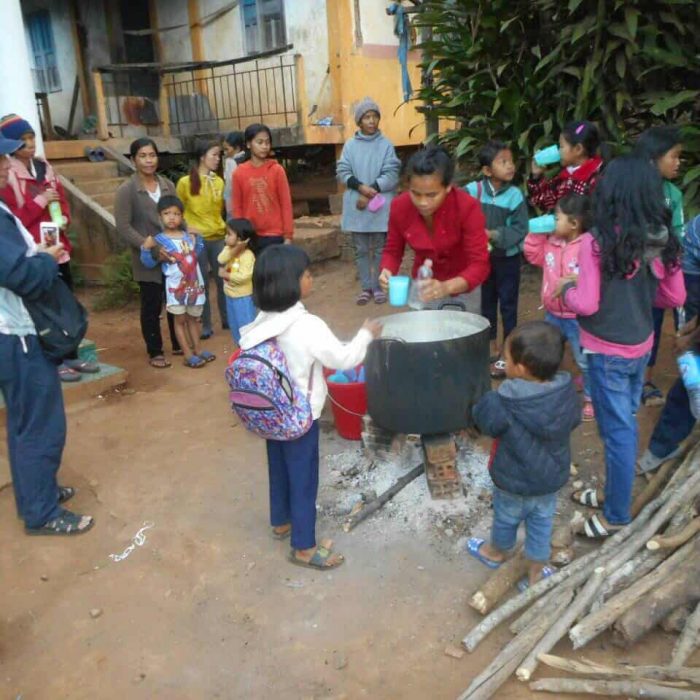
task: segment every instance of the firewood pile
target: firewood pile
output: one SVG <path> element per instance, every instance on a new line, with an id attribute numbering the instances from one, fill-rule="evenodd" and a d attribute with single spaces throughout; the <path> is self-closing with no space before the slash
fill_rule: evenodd
<path id="1" fill-rule="evenodd" d="M 513 638 L 460 696 L 458 700 L 484 700 L 493 697 L 513 672 L 522 682 L 529 682 L 541 663 L 577 677 L 539 679 L 529 684 L 532 690 L 559 694 L 570 693 L 685 700 L 700 700 L 700 669 L 683 666 L 700 641 L 700 444 L 687 445 L 679 457 L 664 464 L 633 502 L 634 521 L 605 540 L 601 546 L 574 559 L 554 574 L 499 605 L 502 598 L 525 571 L 525 563 L 520 555 L 509 559 L 472 597 L 470 605 L 486 616 L 462 640 L 463 647 L 471 653 L 490 632 L 508 619 Z M 607 666 L 551 656 L 551 649 L 567 635 L 576 651 L 606 630 L 611 629 L 614 643 L 628 648 L 657 625 L 680 632 L 670 659 L 659 659 L 658 666 Z M 566 546 L 566 535 L 558 531 L 552 543 Z"/>

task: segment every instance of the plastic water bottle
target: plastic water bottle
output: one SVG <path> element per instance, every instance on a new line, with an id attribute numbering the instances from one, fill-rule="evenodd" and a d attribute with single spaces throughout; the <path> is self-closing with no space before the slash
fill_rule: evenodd
<path id="1" fill-rule="evenodd" d="M 426 259 L 420 267 L 418 271 L 416 279 L 412 282 L 409 301 L 409 306 L 414 309 L 420 310 L 426 307 L 421 297 L 421 289 L 425 282 L 433 277 L 432 264 L 433 266 L 432 259 Z"/>
<path id="2" fill-rule="evenodd" d="M 683 382 L 688 394 L 691 412 L 697 420 L 700 416 L 700 365 L 698 355 L 691 351 L 687 351 L 677 358 L 678 365 Z"/>

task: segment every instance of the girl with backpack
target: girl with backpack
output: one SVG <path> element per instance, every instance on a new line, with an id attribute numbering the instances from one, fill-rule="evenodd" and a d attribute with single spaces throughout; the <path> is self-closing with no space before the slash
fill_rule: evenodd
<path id="1" fill-rule="evenodd" d="M 588 489 L 574 492 L 571 497 L 578 503 L 603 510 L 586 521 L 583 534 L 592 539 L 603 539 L 630 522 L 632 516 L 630 511 L 638 443 L 637 411 L 641 402 L 645 370 L 653 342 L 652 305 L 665 309 L 683 304 L 686 296 L 680 264 L 680 244 L 671 231 L 671 217 L 662 197 L 662 180 L 658 171 L 647 160 L 625 155 L 611 162 L 596 191 L 593 229 L 582 236 L 578 256 L 579 273 L 562 277 L 556 289 L 564 304 L 576 313 L 580 328 L 580 341 L 586 355 L 590 388 L 599 431 L 605 450 L 606 476 L 604 490 Z"/>
<path id="2" fill-rule="evenodd" d="M 331 540 L 321 540 L 317 543 L 315 535 L 316 503 L 319 475 L 319 419 L 326 399 L 327 391 L 322 368 L 349 369 L 361 363 L 373 338 L 379 335 L 381 328 L 377 321 L 367 321 L 347 345 L 339 341 L 322 319 L 308 312 L 301 300 L 310 296 L 313 286 L 309 257 L 304 250 L 292 245 L 273 245 L 264 250 L 256 261 L 253 274 L 253 299 L 260 312 L 254 321 L 243 328 L 240 343 L 242 353 L 232 366 L 247 356 L 263 357 L 257 377 L 258 387 L 265 385 L 264 368 L 272 366 L 270 359 L 283 353 L 282 364 L 277 364 L 273 374 L 282 374 L 282 383 L 291 382 L 295 391 L 307 398 L 310 405 L 310 428 L 300 437 L 293 439 L 267 439 L 267 448 L 272 536 L 277 539 L 291 538 L 290 562 L 302 566 L 320 569 L 329 569 L 342 565 L 343 555 L 333 551 Z M 272 415 L 269 410 L 260 414 Z"/>

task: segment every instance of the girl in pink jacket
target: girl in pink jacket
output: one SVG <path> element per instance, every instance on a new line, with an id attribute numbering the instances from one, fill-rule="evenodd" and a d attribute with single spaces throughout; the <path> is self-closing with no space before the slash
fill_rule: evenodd
<path id="1" fill-rule="evenodd" d="M 611 161 L 596 191 L 594 227 L 581 237 L 578 261 L 580 274 L 560 279 L 559 291 L 566 306 L 576 312 L 580 327 L 580 340 L 586 354 L 591 395 L 597 416 L 598 429 L 605 449 L 606 476 L 604 489 L 588 489 L 571 494 L 575 501 L 603 511 L 587 519 L 583 532 L 588 538 L 603 539 L 630 522 L 632 493 L 638 445 L 637 411 L 641 402 L 644 375 L 654 338 L 652 307 L 670 308 L 684 304 L 685 290 L 680 263 L 680 243 L 671 232 L 671 217 L 664 201 L 661 175 L 649 161 L 631 156 L 624 156 Z"/>
<path id="2" fill-rule="evenodd" d="M 545 320 L 559 328 L 570 345 L 572 353 L 583 377 L 584 402 L 582 417 L 584 421 L 593 421 L 595 416 L 589 388 L 586 357 L 581 347 L 579 327 L 575 312 L 568 308 L 556 293 L 560 280 L 570 275 L 578 274 L 579 268 L 578 259 L 582 234 L 590 229 L 590 199 L 586 195 L 567 194 L 558 202 L 555 210 L 556 218 L 556 228 L 552 234 L 541 234 L 529 233 L 525 240 L 524 251 L 526 259 L 532 264 L 543 268 L 542 299 L 545 309 Z"/>

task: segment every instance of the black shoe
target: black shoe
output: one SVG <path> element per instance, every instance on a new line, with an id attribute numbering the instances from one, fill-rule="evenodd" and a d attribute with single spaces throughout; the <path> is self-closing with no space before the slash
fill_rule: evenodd
<path id="1" fill-rule="evenodd" d="M 206 333 L 203 332 L 200 336 L 200 340 L 206 340 L 212 337 L 213 335 L 213 331 L 210 331 Z"/>
<path id="2" fill-rule="evenodd" d="M 228 323 L 224 323 L 226 324 L 222 324 L 222 330 L 228 331 L 229 329 L 230 331 L 230 327 Z"/>

